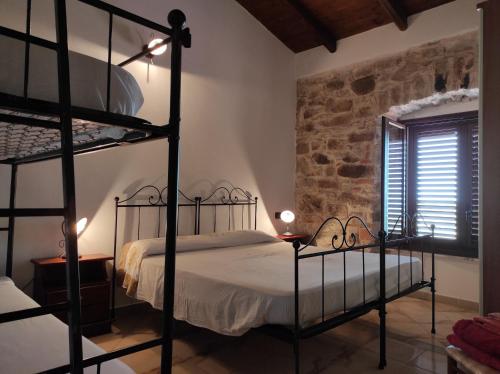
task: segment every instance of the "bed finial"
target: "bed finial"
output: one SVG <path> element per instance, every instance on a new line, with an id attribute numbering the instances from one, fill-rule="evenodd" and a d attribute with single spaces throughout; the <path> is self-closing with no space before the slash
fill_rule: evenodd
<path id="1" fill-rule="evenodd" d="M 169 24 L 173 27 L 178 27 L 182 28 L 182 27 L 186 21 L 186 17 L 184 13 L 180 10 L 179 9 L 175 9 L 170 12 L 168 16 L 168 20 Z"/>

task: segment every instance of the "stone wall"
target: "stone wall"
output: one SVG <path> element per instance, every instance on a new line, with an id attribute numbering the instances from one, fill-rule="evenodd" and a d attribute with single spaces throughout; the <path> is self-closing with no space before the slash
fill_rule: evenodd
<path id="1" fill-rule="evenodd" d="M 377 231 L 380 213 L 380 127 L 378 118 L 389 111 L 389 107 L 406 104 L 412 100 L 425 98 L 439 92 L 444 92 L 465 88 L 478 87 L 478 33 L 474 32 L 412 48 L 406 52 L 298 80 L 296 166 L 296 192 L 297 230 L 312 233 L 325 218 L 332 215 L 343 217 L 358 215 Z"/>

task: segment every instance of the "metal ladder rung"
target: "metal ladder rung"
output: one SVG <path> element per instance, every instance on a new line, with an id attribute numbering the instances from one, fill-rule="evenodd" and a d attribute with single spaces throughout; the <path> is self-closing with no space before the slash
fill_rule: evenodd
<path id="1" fill-rule="evenodd" d="M 65 208 L 17 208 L 15 209 L 0 209 L 0 217 L 57 217 L 61 217 L 65 215 Z"/>
<path id="2" fill-rule="evenodd" d="M 69 307 L 69 303 L 67 302 L 52 305 L 21 310 L 4 313 L 0 314 L 0 323 L 12 322 L 13 321 L 40 316 L 50 314 L 61 311 L 67 311 Z"/>

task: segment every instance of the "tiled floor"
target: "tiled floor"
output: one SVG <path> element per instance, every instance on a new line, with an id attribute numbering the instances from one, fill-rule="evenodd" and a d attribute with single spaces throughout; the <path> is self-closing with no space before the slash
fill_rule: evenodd
<path id="1" fill-rule="evenodd" d="M 292 373 L 292 350 L 290 345 L 268 336 L 253 331 L 239 338 L 218 335 L 209 331 L 182 324 L 177 333 L 178 337 L 174 342 L 174 373 L 222 374 L 227 373 Z M 431 307 L 430 302 L 408 297 L 388 304 L 388 340 L 387 345 L 388 365 L 384 373 L 446 373 L 446 357 L 444 351 L 447 337 L 455 320 L 469 318 L 478 312 L 437 302 L 437 333 L 434 337 L 430 332 Z M 375 311 L 368 315 L 313 338 L 303 341 L 301 347 L 302 373 L 381 373 L 377 370 L 378 358 L 378 317 Z M 114 327 L 112 333 L 91 339 L 107 351 L 144 341 L 159 335 L 160 313 L 146 308 L 142 313 L 121 318 Z M 160 349 L 154 348 L 122 358 L 122 360 L 138 373 L 159 373 Z"/>

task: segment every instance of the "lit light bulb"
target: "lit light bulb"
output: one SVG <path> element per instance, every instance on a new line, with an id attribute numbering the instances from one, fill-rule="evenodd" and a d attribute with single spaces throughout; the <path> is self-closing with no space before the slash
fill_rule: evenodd
<path id="1" fill-rule="evenodd" d="M 295 215 L 292 211 L 288 210 L 284 210 L 286 211 L 281 212 L 280 217 L 281 220 L 287 224 L 293 222 L 295 219 Z"/>
<path id="2" fill-rule="evenodd" d="M 165 44 L 149 52 L 153 55 L 157 56 L 162 54 L 166 52 L 167 48 L 167 45 Z M 155 39 L 153 39 L 148 45 L 148 49 L 154 48 L 154 47 L 163 42 L 163 40 L 159 38 Z"/>
<path id="3" fill-rule="evenodd" d="M 78 221 L 76 226 L 77 228 L 77 235 L 79 235 L 85 229 L 87 222 L 87 218 L 85 217 L 83 218 L 82 218 Z"/>

